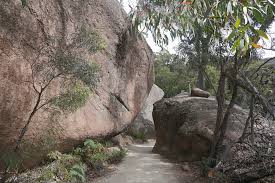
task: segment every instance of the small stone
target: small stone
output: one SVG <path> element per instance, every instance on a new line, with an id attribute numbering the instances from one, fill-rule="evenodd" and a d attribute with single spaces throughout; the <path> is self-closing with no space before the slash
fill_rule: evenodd
<path id="1" fill-rule="evenodd" d="M 191 170 L 188 164 L 183 164 L 182 166 L 181 164 L 181 169 L 186 172 L 192 171 Z"/>
<path id="2" fill-rule="evenodd" d="M 202 90 L 198 88 L 193 88 L 191 91 L 191 96 L 194 97 L 198 97 L 209 98 L 210 97 L 210 93 L 206 91 Z"/>
<path id="3" fill-rule="evenodd" d="M 109 147 L 108 150 L 109 152 L 120 151 L 120 148 L 116 146 L 114 147 Z"/>

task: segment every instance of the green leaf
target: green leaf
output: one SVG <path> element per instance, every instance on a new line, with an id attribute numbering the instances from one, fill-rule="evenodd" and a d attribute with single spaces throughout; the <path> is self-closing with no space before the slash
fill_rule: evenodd
<path id="1" fill-rule="evenodd" d="M 236 48 L 239 48 L 240 44 L 240 39 L 237 39 L 234 43 L 232 47 L 232 50 L 233 52 L 238 49 Z"/>
<path id="2" fill-rule="evenodd" d="M 240 46 L 239 44 L 240 49 L 243 49 L 245 45 L 245 40 L 243 39 L 240 40 Z"/>
<path id="3" fill-rule="evenodd" d="M 249 41 L 248 43 L 246 40 L 245 45 L 243 49 L 244 53 L 245 51 L 246 53 L 249 48 Z"/>
<path id="4" fill-rule="evenodd" d="M 242 19 L 238 18 L 235 24 L 235 27 L 236 29 L 240 26 L 241 20 Z"/>
<path id="5" fill-rule="evenodd" d="M 243 14 L 245 24 L 249 23 L 248 22 L 247 14 Z"/>
<path id="6" fill-rule="evenodd" d="M 21 0 L 22 5 L 23 7 L 27 6 L 27 0 Z"/>
<path id="7" fill-rule="evenodd" d="M 269 3 L 275 7 L 275 3 L 271 0 L 267 0 Z"/>
<path id="8" fill-rule="evenodd" d="M 235 30 L 234 32 L 233 30 L 228 37 L 228 38 L 226 39 L 230 41 L 236 34 Z"/>
<path id="9" fill-rule="evenodd" d="M 275 8 L 271 7 L 273 6 L 268 6 L 266 11 L 267 13 L 267 15 L 272 16 L 272 15 L 275 16 Z"/>
<path id="10" fill-rule="evenodd" d="M 246 16 L 247 12 L 247 7 L 245 6 L 244 5 L 243 10 L 243 11 Z"/>
<path id="11" fill-rule="evenodd" d="M 258 22 L 261 23 L 265 22 L 264 21 L 264 18 L 262 14 L 258 9 L 254 8 L 253 10 L 253 14 Z"/>
<path id="12" fill-rule="evenodd" d="M 245 33 L 245 40 L 247 44 L 250 44 L 250 39 L 248 34 L 247 33 L 246 31 Z"/>
<path id="13" fill-rule="evenodd" d="M 238 2 L 238 0 L 233 0 L 233 5 L 234 7 L 237 6 Z"/>
<path id="14" fill-rule="evenodd" d="M 232 9 L 232 5 L 230 0 L 227 5 L 227 15 L 232 14 L 233 10 Z"/>
<path id="15" fill-rule="evenodd" d="M 269 40 L 269 38 L 265 32 L 261 30 L 256 30 L 259 35 L 264 38 L 268 40 Z"/>

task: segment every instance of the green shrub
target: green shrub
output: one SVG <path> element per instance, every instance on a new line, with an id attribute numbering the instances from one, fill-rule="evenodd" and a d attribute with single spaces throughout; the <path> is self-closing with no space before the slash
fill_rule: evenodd
<path id="1" fill-rule="evenodd" d="M 7 166 L 8 170 L 16 170 L 20 167 L 22 163 L 22 159 L 20 155 L 18 153 L 11 151 L 7 151 L 9 152 L 5 152 L 1 155 L 0 159 L 2 163 L 3 162 L 6 168 Z"/>
<path id="2" fill-rule="evenodd" d="M 83 148 L 77 147 L 77 148 L 73 150 L 72 154 L 75 155 L 82 156 L 80 157 L 84 156 L 85 151 L 84 150 Z"/>
<path id="3" fill-rule="evenodd" d="M 209 171 L 213 168 L 215 167 L 216 163 L 216 159 L 210 158 L 204 158 L 201 162 L 201 167 L 203 175 L 204 175 L 206 176 Z"/>
<path id="4" fill-rule="evenodd" d="M 102 168 L 107 159 L 107 156 L 106 151 L 103 145 L 100 143 L 96 141 L 90 140 L 92 139 L 87 139 L 84 143 L 82 156 L 84 160 L 85 161 L 89 163 L 93 168 L 97 169 Z"/>
<path id="5" fill-rule="evenodd" d="M 100 143 L 106 148 L 111 147 L 114 145 L 113 142 L 109 141 L 104 141 Z"/>
<path id="6" fill-rule="evenodd" d="M 121 162 L 123 158 L 127 155 L 127 150 L 121 149 L 123 150 L 116 151 L 118 150 L 113 151 L 110 153 L 109 154 L 108 161 L 107 159 L 108 163 L 109 163 L 113 164 Z"/>
<path id="7" fill-rule="evenodd" d="M 84 147 L 88 150 L 91 150 L 96 153 L 97 152 L 102 152 L 104 150 L 104 146 L 100 143 L 92 140 L 91 139 L 87 139 L 84 143 Z"/>
<path id="8" fill-rule="evenodd" d="M 111 145 L 106 143 L 104 148 L 104 146 L 100 143 L 89 139 L 84 142 L 84 147 L 81 149 L 83 150 L 77 149 L 76 148 L 75 153 L 80 154 L 82 155 L 83 159 L 87 162 L 95 169 L 99 169 L 103 168 L 105 163 L 116 163 L 120 161 L 126 155 L 126 151 L 124 150 L 109 152 L 107 151 L 106 146 L 107 145 Z"/>
<path id="9" fill-rule="evenodd" d="M 214 168 L 217 164 L 217 160 L 212 158 L 206 158 L 201 161 L 201 167 L 202 173 L 209 181 L 210 182 L 229 182 L 229 181 L 226 176 L 222 172 L 218 171 Z"/>
<path id="10" fill-rule="evenodd" d="M 55 152 L 52 152 L 48 154 L 48 158 L 52 160 L 55 160 L 59 161 L 67 167 L 69 167 L 77 163 L 81 162 L 81 158 L 77 156 L 75 156 L 71 154 L 63 154 L 58 151 L 53 151 Z"/>
<path id="11" fill-rule="evenodd" d="M 44 170 L 43 170 L 41 175 L 38 179 L 38 182 L 44 182 L 52 180 L 56 177 L 55 176 L 54 172 L 50 169 L 46 169 Z"/>
<path id="12" fill-rule="evenodd" d="M 78 79 L 80 80 L 91 89 L 95 89 L 97 82 L 98 84 L 99 78 L 99 71 L 100 69 L 98 65 L 89 61 L 79 58 L 74 55 L 70 53 L 66 53 L 60 52 L 62 53 L 57 53 L 51 60 L 51 62 L 54 66 L 56 68 L 60 71 L 59 72 L 65 75 L 71 76 L 71 79 Z"/>
<path id="13" fill-rule="evenodd" d="M 83 163 L 78 163 L 80 164 L 76 164 L 71 168 L 69 173 L 72 178 L 72 181 L 77 182 L 85 182 L 86 178 L 85 177 L 85 173 L 87 168 L 85 164 Z"/>
<path id="14" fill-rule="evenodd" d="M 82 183 L 86 181 L 85 175 L 87 170 L 87 165 L 95 170 L 103 169 L 106 163 L 118 163 L 124 158 L 126 154 L 126 150 L 115 151 L 109 152 L 107 148 L 99 142 L 91 140 L 92 139 L 88 139 L 82 144 L 84 145 L 73 150 L 72 154 L 63 154 L 57 151 L 52 152 L 48 154 L 48 158 L 52 161 L 49 165 L 42 167 L 39 172 L 40 176 L 33 181 L 28 181 L 31 183 L 37 183 L 37 182 L 41 183 L 52 182 L 56 181 L 60 183 Z"/>
<path id="15" fill-rule="evenodd" d="M 130 137 L 131 136 L 135 139 L 142 140 L 140 141 L 146 142 L 147 139 L 146 138 L 145 132 L 138 131 L 140 132 L 134 132 L 130 133 Z"/>
<path id="16" fill-rule="evenodd" d="M 42 172 L 44 172 L 40 178 L 39 180 L 41 181 L 46 180 L 48 181 L 54 179 L 58 179 L 65 183 L 66 182 L 72 183 L 79 182 L 85 182 L 85 179 L 86 165 L 82 162 L 80 157 L 69 154 L 63 154 L 57 151 L 48 154 L 48 158 L 52 160 L 54 160 L 53 165 L 54 166 L 48 167 Z"/>
<path id="17" fill-rule="evenodd" d="M 92 167 L 96 169 L 100 169 L 103 168 L 104 164 L 105 163 L 107 162 L 109 155 L 107 152 L 101 152 L 99 153 L 91 154 L 88 158 L 88 160 Z"/>
<path id="18" fill-rule="evenodd" d="M 63 111 L 68 111 L 72 112 L 75 111 L 85 105 L 89 97 L 90 93 L 90 91 L 88 87 L 81 86 L 80 84 L 76 84 L 70 89 L 68 89 L 65 93 L 59 94 L 61 95 L 52 99 L 52 104 L 57 107 L 61 109 Z"/>
<path id="19" fill-rule="evenodd" d="M 84 26 L 82 26 L 79 33 L 75 36 L 74 41 L 74 45 L 79 48 L 86 48 L 91 53 L 95 53 L 98 51 L 103 50 L 106 46 L 106 44 L 99 34 L 97 32 L 89 30 Z"/>

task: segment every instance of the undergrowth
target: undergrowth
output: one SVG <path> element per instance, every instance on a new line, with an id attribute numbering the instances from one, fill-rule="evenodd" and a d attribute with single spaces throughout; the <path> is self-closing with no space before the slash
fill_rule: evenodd
<path id="1" fill-rule="evenodd" d="M 206 158 L 201 161 L 201 166 L 202 174 L 210 181 L 208 182 L 224 183 L 228 182 L 228 180 L 226 176 L 221 172 L 215 169 L 216 164 L 217 166 L 217 161 L 214 159 L 210 158 Z"/>
<path id="2" fill-rule="evenodd" d="M 34 175 L 33 178 L 29 178 L 28 181 L 30 183 L 45 183 L 49 182 L 66 183 L 82 183 L 86 182 L 86 174 L 88 170 L 97 171 L 105 168 L 107 164 L 112 164 L 120 162 L 125 156 L 127 152 L 122 149 L 118 150 L 112 150 L 108 149 L 111 143 L 104 143 L 104 144 L 88 139 L 84 143 L 81 147 L 74 149 L 71 153 L 63 154 L 57 151 L 52 152 L 48 154 L 48 160 L 50 163 L 36 170 L 29 172 L 30 174 Z"/>
<path id="3" fill-rule="evenodd" d="M 141 140 L 142 142 L 146 142 L 147 141 L 146 134 L 143 132 L 131 132 L 129 135 L 135 139 L 137 140 Z"/>

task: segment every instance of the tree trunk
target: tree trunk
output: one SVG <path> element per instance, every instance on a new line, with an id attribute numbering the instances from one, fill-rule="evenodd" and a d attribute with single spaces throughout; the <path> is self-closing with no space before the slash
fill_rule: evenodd
<path id="1" fill-rule="evenodd" d="M 198 88 L 203 89 L 201 90 L 205 90 L 205 86 L 204 75 L 203 68 L 199 68 L 198 76 L 197 80 L 197 84 L 196 84 Z"/>
<path id="2" fill-rule="evenodd" d="M 218 153 L 218 149 L 223 142 L 227 128 L 230 115 L 231 115 L 232 109 L 235 103 L 235 100 L 237 96 L 238 92 L 238 84 L 236 80 L 238 73 L 238 61 L 236 56 L 236 59 L 234 63 L 234 65 L 231 71 L 233 79 L 232 78 L 233 88 L 232 93 L 231 100 L 227 108 L 225 115 L 223 114 L 224 110 L 223 111 L 225 100 L 225 94 L 226 80 L 226 76 L 228 71 L 226 71 L 225 66 L 226 63 L 221 62 L 220 67 L 221 71 L 217 95 L 218 108 L 217 113 L 216 125 L 215 127 L 213 141 L 211 146 L 210 157 L 216 159 Z"/>
<path id="3" fill-rule="evenodd" d="M 39 107 L 39 103 L 40 104 L 43 91 L 41 91 L 38 95 L 38 97 L 35 105 L 32 111 L 29 116 L 27 121 L 25 125 L 22 129 L 16 143 L 16 145 L 14 149 L 14 152 L 17 152 L 18 151 L 23 138 L 28 129 L 29 125 L 30 124 L 33 117 L 37 111 Z"/>
<path id="4" fill-rule="evenodd" d="M 218 105 L 217 114 L 216 124 L 214 134 L 213 141 L 211 146 L 210 157 L 212 158 L 216 158 L 217 152 L 216 146 L 218 141 L 218 138 L 220 134 L 220 129 L 223 117 L 223 110 L 225 98 L 225 83 L 226 77 L 224 71 L 224 66 L 221 66 L 221 74 L 220 76 L 218 89 L 216 98 L 217 100 Z"/>
<path id="5" fill-rule="evenodd" d="M 255 117 L 254 119 L 253 111 L 252 111 L 251 120 L 251 142 L 253 146 L 254 144 L 254 135 L 255 137 L 254 129 Z M 252 110 L 253 110 L 254 110 L 254 105 L 253 108 Z"/>
<path id="6" fill-rule="evenodd" d="M 233 109 L 235 102 L 236 104 L 237 93 L 238 95 L 238 88 L 237 83 L 234 83 L 233 90 L 233 91 L 230 102 L 228 106 L 225 114 L 223 120 L 220 130 L 220 135 L 216 145 L 216 149 L 218 149 L 223 143 L 225 136 L 226 131 L 228 126 L 229 120 L 230 114 L 231 116 L 232 110 Z"/>
<path id="7" fill-rule="evenodd" d="M 247 131 L 249 125 L 254 111 L 254 107 L 255 99 L 254 95 L 251 96 L 250 104 L 250 108 L 249 115 L 246 121 L 246 122 L 242 135 L 239 140 L 241 142 L 243 142 L 244 138 L 245 139 Z"/>

